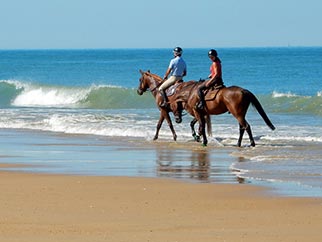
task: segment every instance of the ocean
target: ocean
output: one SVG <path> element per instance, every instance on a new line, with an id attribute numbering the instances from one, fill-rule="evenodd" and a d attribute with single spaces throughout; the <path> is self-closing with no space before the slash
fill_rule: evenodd
<path id="1" fill-rule="evenodd" d="M 76 142 L 78 135 L 100 141 L 115 139 L 126 139 L 153 145 L 153 138 L 159 113 L 152 95 L 148 92 L 141 96 L 136 93 L 140 76 L 139 69 L 148 70 L 163 77 L 172 55 L 172 49 L 86 49 L 84 50 L 0 50 L 0 130 L 3 141 L 0 150 L 0 163 L 14 162 L 32 164 L 31 154 L 19 160 L 16 148 L 9 148 L 6 144 L 6 137 L 11 137 L 14 144 L 17 138 L 28 134 L 35 139 L 43 136 L 62 135 Z M 248 89 L 257 96 L 276 129 L 271 131 L 253 108 L 249 108 L 247 119 L 252 128 L 257 147 L 248 147 L 249 141 L 246 133 L 241 148 L 237 148 L 238 125 L 235 119 L 227 114 L 212 117 L 213 137 L 209 139 L 208 150 L 210 157 L 210 174 L 201 182 L 218 182 L 218 177 L 212 179 L 213 167 L 219 165 L 217 161 L 211 162 L 216 153 L 228 152 L 229 159 L 225 161 L 225 173 L 229 174 L 230 179 L 222 178 L 219 182 L 242 182 L 273 186 L 283 194 L 294 195 L 322 196 L 322 47 L 285 47 L 281 48 L 221 48 L 217 50 L 222 61 L 224 82 L 227 86 L 236 85 Z M 208 76 L 210 63 L 207 54 L 208 49 L 184 49 L 183 57 L 187 64 L 189 72 L 184 81 L 204 79 Z M 108 160 L 101 161 L 97 167 L 93 163 L 88 170 L 85 164 L 80 172 L 77 167 L 82 159 L 73 159 L 68 165 L 67 173 L 78 173 L 106 175 L 133 175 L 160 176 L 160 168 L 153 157 L 153 164 L 145 165 L 149 172 L 144 172 L 144 165 L 140 164 L 140 172 L 127 173 L 125 168 L 118 173 L 102 172 L 102 161 L 108 166 Z M 192 117 L 185 115 L 182 124 L 174 124 L 180 145 L 187 143 L 190 150 L 192 141 L 189 124 Z M 173 144 L 172 135 L 165 122 L 160 131 L 160 140 L 167 144 Z M 175 177 L 189 179 L 189 175 L 181 175 L 180 168 L 191 167 L 180 160 L 174 165 L 177 170 Z M 42 159 L 43 166 L 47 165 L 46 160 Z M 127 157 L 127 165 L 131 166 Z"/>

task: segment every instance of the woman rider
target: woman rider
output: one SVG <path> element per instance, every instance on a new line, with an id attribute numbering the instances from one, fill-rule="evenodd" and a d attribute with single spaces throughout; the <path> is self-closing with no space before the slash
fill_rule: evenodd
<path id="1" fill-rule="evenodd" d="M 208 51 L 208 56 L 212 61 L 212 63 L 210 67 L 210 75 L 208 76 L 209 80 L 207 80 L 199 87 L 198 91 L 198 95 L 200 100 L 198 104 L 197 103 L 197 108 L 201 110 L 205 108 L 204 90 L 210 89 L 211 87 L 218 88 L 223 86 L 222 71 L 221 61 L 218 56 L 217 51 L 213 49 L 212 49 Z"/>

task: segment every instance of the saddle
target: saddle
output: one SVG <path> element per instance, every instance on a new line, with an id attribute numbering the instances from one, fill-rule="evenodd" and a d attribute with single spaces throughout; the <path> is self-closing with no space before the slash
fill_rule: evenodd
<path id="1" fill-rule="evenodd" d="M 176 89 L 180 83 L 184 82 L 182 80 L 178 82 L 177 82 L 169 87 L 169 88 L 166 89 L 165 92 L 167 96 L 167 97 L 171 96 L 175 94 Z"/>
<path id="2" fill-rule="evenodd" d="M 206 90 L 205 91 L 205 95 L 204 97 L 205 101 L 210 100 L 211 100 L 215 99 L 220 89 L 224 88 L 226 86 L 224 85 L 219 85 L 212 87 Z"/>

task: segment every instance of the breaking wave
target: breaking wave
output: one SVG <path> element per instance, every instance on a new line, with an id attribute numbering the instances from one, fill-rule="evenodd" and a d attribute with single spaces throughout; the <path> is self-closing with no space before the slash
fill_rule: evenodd
<path id="1" fill-rule="evenodd" d="M 155 107 L 155 103 L 151 94 L 147 93 L 141 96 L 138 96 L 135 89 L 108 85 L 97 85 L 93 84 L 86 87 L 52 86 L 41 84 L 36 84 L 13 80 L 2 80 L 0 83 L 0 107 L 50 107 L 102 109 L 118 109 L 141 108 L 151 108 Z M 282 93 L 274 91 L 271 95 L 260 95 L 258 97 L 265 110 L 272 113 L 285 113 L 308 114 L 322 116 L 322 91 L 313 96 L 303 96 L 289 92 Z"/>
<path id="2" fill-rule="evenodd" d="M 144 95 L 141 97 L 138 96 L 135 89 L 104 85 L 93 85 L 86 87 L 51 86 L 47 85 L 42 85 L 12 80 L 4 80 L 0 82 L 0 107 L 6 107 L 10 106 L 17 107 L 42 107 L 87 108 L 99 109 L 128 108 L 136 108 L 153 107 L 154 103 L 153 99 L 151 95 Z"/>

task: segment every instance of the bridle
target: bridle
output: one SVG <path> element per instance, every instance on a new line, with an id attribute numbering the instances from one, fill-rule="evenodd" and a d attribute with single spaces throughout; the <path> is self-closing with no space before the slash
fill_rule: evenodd
<path id="1" fill-rule="evenodd" d="M 159 83 L 154 87 L 152 89 L 150 88 L 146 88 L 149 89 L 152 93 L 163 83 L 161 83 L 157 81 L 155 81 Z M 140 88 L 142 83 L 143 82 L 142 78 L 143 76 L 138 80 L 140 80 Z M 148 78 L 152 78 L 154 81 L 154 78 L 152 76 L 148 75 Z M 141 90 L 141 87 L 140 89 L 143 93 L 143 90 Z M 142 74 L 145 75 L 146 75 L 146 73 Z"/>

